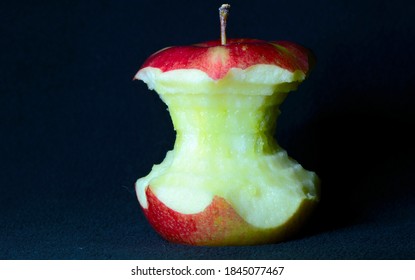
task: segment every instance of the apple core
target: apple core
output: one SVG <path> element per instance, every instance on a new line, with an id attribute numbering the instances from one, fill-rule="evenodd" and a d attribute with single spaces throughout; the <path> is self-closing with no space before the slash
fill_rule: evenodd
<path id="1" fill-rule="evenodd" d="M 290 157 L 274 138 L 280 106 L 290 91 L 295 90 L 308 74 L 312 55 L 308 50 L 294 43 L 282 41 L 267 42 L 254 39 L 229 39 L 224 46 L 221 41 L 212 41 L 185 47 L 169 47 L 149 57 L 134 78 L 144 81 L 150 89 L 154 89 L 167 105 L 177 134 L 174 149 L 168 152 L 163 162 L 154 166 L 148 175 L 138 180 L 135 185 L 138 200 L 149 222 L 162 237 L 172 242 L 195 245 L 248 245 L 282 241 L 292 236 L 306 220 L 319 199 L 319 179 L 315 173 L 304 169 L 300 164 Z"/>

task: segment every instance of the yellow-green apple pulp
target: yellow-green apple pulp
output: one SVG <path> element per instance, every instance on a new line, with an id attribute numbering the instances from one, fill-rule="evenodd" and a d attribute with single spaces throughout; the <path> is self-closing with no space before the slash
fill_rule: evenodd
<path id="1" fill-rule="evenodd" d="M 221 45 L 218 40 L 185 47 L 171 47 L 157 52 L 146 61 L 135 77 L 146 82 L 150 89 L 154 89 L 168 106 L 177 135 L 175 144 L 162 163 L 154 166 L 150 173 L 136 182 L 137 197 L 149 222 L 164 238 L 173 242 L 197 245 L 235 245 L 256 244 L 280 241 L 290 236 L 305 220 L 318 200 L 318 179 L 315 173 L 306 170 L 286 153 L 273 138 L 280 106 L 289 91 L 296 89 L 308 74 L 311 55 L 305 48 L 289 42 L 268 42 L 251 39 L 228 40 L 227 45 Z"/>

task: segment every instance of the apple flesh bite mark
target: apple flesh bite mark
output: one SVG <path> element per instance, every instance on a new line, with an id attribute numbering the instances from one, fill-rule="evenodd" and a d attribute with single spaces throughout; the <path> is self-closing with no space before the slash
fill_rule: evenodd
<path id="1" fill-rule="evenodd" d="M 304 223 L 319 198 L 319 180 L 315 173 L 306 170 L 286 153 L 273 138 L 280 106 L 289 91 L 295 90 L 308 74 L 312 57 L 308 50 L 294 43 L 281 41 L 269 42 L 253 39 L 230 39 L 225 42 L 211 41 L 190 46 L 166 48 L 150 56 L 134 78 L 145 81 L 150 89 L 154 89 L 168 106 L 177 135 L 174 149 L 168 152 L 162 163 L 155 165 L 149 174 L 136 182 L 136 193 L 145 215 L 156 231 L 164 238 L 172 242 L 195 245 L 245 245 L 275 242 L 286 240 Z"/>

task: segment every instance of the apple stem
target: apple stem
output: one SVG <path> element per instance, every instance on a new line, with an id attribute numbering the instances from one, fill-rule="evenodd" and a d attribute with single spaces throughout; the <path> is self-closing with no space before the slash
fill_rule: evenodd
<path id="1" fill-rule="evenodd" d="M 222 45 L 226 45 L 226 27 L 227 19 L 230 7 L 230 5 L 228 4 L 222 4 L 222 5 L 219 9 L 220 22 L 221 28 L 221 43 Z"/>

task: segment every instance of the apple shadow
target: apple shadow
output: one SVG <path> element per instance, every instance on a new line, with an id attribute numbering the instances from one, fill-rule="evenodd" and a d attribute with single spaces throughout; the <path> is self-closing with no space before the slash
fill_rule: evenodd
<path id="1" fill-rule="evenodd" d="M 321 179 L 321 201 L 308 225 L 304 231 L 304 235 L 313 235 L 319 233 L 370 222 L 381 223 L 394 218 L 393 211 L 404 213 L 405 209 L 395 210 L 401 207 L 407 207 L 411 205 L 410 199 L 414 197 L 412 170 L 415 166 L 413 159 L 415 156 L 414 137 L 410 132 L 415 126 L 413 113 L 395 110 L 387 113 L 381 108 L 368 103 L 360 103 L 359 106 L 349 107 L 345 110 L 339 110 L 321 114 L 297 132 L 293 140 L 283 146 L 288 150 L 290 155 L 297 160 L 307 169 L 315 171 Z"/>

